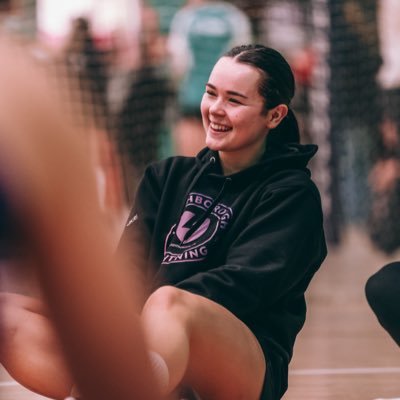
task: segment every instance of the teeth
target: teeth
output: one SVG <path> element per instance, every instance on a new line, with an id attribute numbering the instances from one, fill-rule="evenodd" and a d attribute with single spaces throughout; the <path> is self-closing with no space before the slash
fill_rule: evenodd
<path id="1" fill-rule="evenodd" d="M 210 123 L 210 127 L 214 130 L 216 131 L 220 131 L 224 132 L 230 130 L 230 128 L 223 125 L 221 125 L 214 123 Z"/>

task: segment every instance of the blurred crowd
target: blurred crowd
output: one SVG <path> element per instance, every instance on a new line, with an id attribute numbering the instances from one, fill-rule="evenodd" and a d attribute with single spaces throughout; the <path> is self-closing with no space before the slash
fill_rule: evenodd
<path id="1" fill-rule="evenodd" d="M 131 203 L 137 182 L 147 165 L 153 161 L 172 155 L 195 155 L 203 146 L 203 133 L 199 106 L 209 72 L 217 58 L 235 44 L 257 42 L 278 49 L 289 61 L 296 75 L 297 92 L 293 107 L 301 125 L 302 141 L 317 143 L 320 148 L 313 170 L 323 198 L 327 236 L 332 246 L 340 244 L 345 228 L 355 224 L 367 232 L 378 249 L 390 255 L 400 247 L 400 229 L 397 223 L 400 212 L 400 147 L 399 140 L 400 110 L 400 2 L 395 0 L 255 0 L 214 1 L 204 0 L 145 0 L 138 2 L 140 24 L 134 46 L 128 46 L 124 29 L 113 29 L 106 39 L 95 31 L 91 15 L 79 15 L 71 21 L 69 33 L 58 46 L 52 47 L 40 40 L 39 27 L 30 36 L 24 31 L 24 40 L 28 42 L 33 54 L 43 62 L 55 62 L 71 82 L 71 98 L 82 103 L 83 119 L 90 115 L 93 128 L 93 159 L 98 171 L 99 193 L 104 207 L 119 209 Z M 26 6 L 13 6 L 14 2 L 0 1 L 0 31 L 15 33 L 18 29 L 18 15 Z"/>

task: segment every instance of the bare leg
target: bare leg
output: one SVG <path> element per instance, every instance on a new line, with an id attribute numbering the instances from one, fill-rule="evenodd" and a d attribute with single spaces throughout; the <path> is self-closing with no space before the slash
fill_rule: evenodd
<path id="1" fill-rule="evenodd" d="M 238 399 L 257 400 L 260 395 L 264 379 L 266 364 L 261 347 L 252 333 L 240 320 L 223 307 L 203 297 L 169 286 L 164 286 L 152 294 L 146 303 L 142 315 L 143 326 L 149 348 L 161 355 L 167 364 L 169 372 L 169 385 L 166 392 L 174 390 L 176 386 L 183 382 L 193 387 L 203 398 L 217 400 L 233 400 Z"/>
<path id="2" fill-rule="evenodd" d="M 69 369 L 84 398 L 88 400 L 158 399 L 139 323 L 137 294 L 141 284 L 130 281 L 122 261 L 114 255 L 115 237 L 107 225 L 99 203 L 97 185 L 92 163 L 88 153 L 87 135 L 93 128 L 89 116 L 86 128 L 80 128 L 82 121 L 73 120 L 72 114 L 83 115 L 73 107 L 71 102 L 62 100 L 59 95 L 64 92 L 60 85 L 54 85 L 53 73 L 32 60 L 31 56 L 0 37 L 0 51 L 5 60 L 0 65 L 0 181 L 4 186 L 15 221 L 13 228 L 21 230 L 24 249 L 23 254 L 28 254 L 38 278 L 40 288 L 50 312 L 57 336 L 47 318 L 36 309 L 37 304 L 28 306 L 6 301 L 0 309 L 1 359 L 12 374 L 32 389 L 38 388 L 49 396 L 59 398 L 67 394 L 71 385 L 71 377 L 65 371 L 63 353 L 59 351 L 61 342 Z M 42 101 L 31 101 L 36 97 Z"/>
<path id="3" fill-rule="evenodd" d="M 69 394 L 73 383 L 72 379 L 65 364 L 60 345 L 51 323 L 45 314 L 46 309 L 39 300 L 15 294 L 2 293 L 0 297 L 2 324 L 2 331 L 0 349 L 0 360 L 12 377 L 32 391 L 54 398 L 61 399 Z"/>

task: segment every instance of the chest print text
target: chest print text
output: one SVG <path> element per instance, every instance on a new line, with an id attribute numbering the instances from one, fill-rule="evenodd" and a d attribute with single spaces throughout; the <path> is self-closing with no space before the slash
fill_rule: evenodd
<path id="1" fill-rule="evenodd" d="M 172 226 L 166 238 L 165 242 L 163 264 L 186 262 L 190 261 L 197 262 L 205 259 L 209 251 L 210 246 L 226 228 L 233 215 L 231 208 L 221 203 L 217 204 L 195 231 L 186 237 L 189 230 L 209 209 L 213 202 L 213 199 L 202 194 L 192 193 L 188 197 L 184 211 L 181 216 L 179 223 Z"/>

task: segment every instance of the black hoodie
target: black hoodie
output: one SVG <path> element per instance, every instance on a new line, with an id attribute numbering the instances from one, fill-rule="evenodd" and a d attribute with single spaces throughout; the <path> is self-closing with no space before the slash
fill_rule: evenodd
<path id="1" fill-rule="evenodd" d="M 312 277 L 326 256 L 326 252 L 320 196 L 306 166 L 318 148 L 314 145 L 293 145 L 269 149 L 258 164 L 231 175 L 224 177 L 217 153 L 206 148 L 195 158 L 173 157 L 148 167 L 137 191 L 136 201 L 123 236 L 123 242 L 141 239 L 144 253 L 134 263 L 145 260 L 147 273 L 153 289 L 163 285 L 172 285 L 206 297 L 227 308 L 248 326 L 258 339 L 268 360 L 273 358 L 278 364 L 280 393 L 286 390 L 288 364 L 291 358 L 295 339 L 305 320 L 306 310 L 304 293 Z"/>

